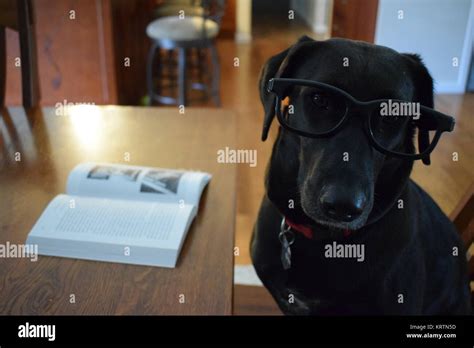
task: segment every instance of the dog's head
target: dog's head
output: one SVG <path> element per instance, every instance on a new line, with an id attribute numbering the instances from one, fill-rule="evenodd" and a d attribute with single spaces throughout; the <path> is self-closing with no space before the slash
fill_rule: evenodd
<path id="1" fill-rule="evenodd" d="M 350 117 L 342 129 L 331 137 L 319 138 L 307 138 L 280 128 L 269 165 L 266 180 L 267 195 L 285 216 L 300 224 L 321 226 L 333 237 L 346 229 L 355 230 L 364 226 L 370 218 L 380 215 L 390 208 L 406 184 L 414 161 L 385 156 L 372 147 L 366 134 L 364 117 Z M 380 99 L 394 99 L 418 102 L 423 105 L 433 108 L 433 81 L 427 70 L 417 55 L 399 53 L 389 48 L 356 41 L 341 39 L 332 39 L 325 41 L 316 41 L 304 36 L 294 45 L 268 60 L 260 75 L 260 95 L 265 112 L 262 140 L 266 139 L 271 123 L 275 116 L 275 96 L 267 91 L 267 82 L 274 77 L 303 79 L 322 82 L 338 87 L 361 101 Z M 413 147 L 413 130 L 407 124 L 396 140 L 400 146 Z M 300 95 L 292 95 L 289 102 L 294 106 L 312 102 Z M 346 155 L 350 160 L 343 160 Z M 306 110 L 300 107 L 295 110 Z"/>

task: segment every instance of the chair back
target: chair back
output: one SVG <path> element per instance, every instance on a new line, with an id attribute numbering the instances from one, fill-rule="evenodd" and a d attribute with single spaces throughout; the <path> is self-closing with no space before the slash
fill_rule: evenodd
<path id="1" fill-rule="evenodd" d="M 201 0 L 201 5 L 204 9 L 204 16 L 206 19 L 210 19 L 217 23 L 220 27 L 222 22 L 222 18 L 225 12 L 226 0 Z"/>
<path id="2" fill-rule="evenodd" d="M 217 24 L 220 31 L 222 20 L 225 10 L 226 0 L 200 0 L 200 5 L 203 9 L 202 33 L 201 36 L 204 40 L 207 37 L 206 32 L 206 24 L 207 20 L 211 20 Z"/>

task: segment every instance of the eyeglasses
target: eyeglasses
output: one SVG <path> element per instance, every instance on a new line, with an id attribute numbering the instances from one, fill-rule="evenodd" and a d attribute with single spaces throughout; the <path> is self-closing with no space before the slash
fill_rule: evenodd
<path id="1" fill-rule="evenodd" d="M 332 136 L 343 128 L 348 119 L 359 114 L 366 115 L 365 129 L 372 146 L 380 152 L 392 156 L 416 160 L 426 158 L 434 149 L 442 133 L 452 131 L 455 123 L 454 118 L 418 103 L 392 99 L 381 99 L 365 102 L 356 99 L 346 92 L 336 87 L 324 83 L 308 80 L 284 78 L 274 78 L 269 80 L 267 89 L 276 95 L 275 113 L 282 127 L 301 136 L 312 138 L 322 138 Z M 406 132 L 411 132 L 410 136 L 418 136 L 418 143 L 414 144 L 411 137 L 406 143 Z"/>

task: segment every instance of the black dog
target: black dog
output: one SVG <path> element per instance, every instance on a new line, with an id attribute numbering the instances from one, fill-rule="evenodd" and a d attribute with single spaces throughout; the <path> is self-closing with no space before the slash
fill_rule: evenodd
<path id="1" fill-rule="evenodd" d="M 415 315 L 470 314 L 470 297 L 464 247 L 453 225 L 427 193 L 409 179 L 414 160 L 391 156 L 376 150 L 369 140 L 365 118 L 360 115 L 350 115 L 349 119 L 331 136 L 315 138 L 305 137 L 280 127 L 268 168 L 265 182 L 266 190 L 255 227 L 251 245 L 251 256 L 258 275 L 285 314 L 346 315 L 364 314 Z M 279 106 L 275 106 L 276 96 L 268 91 L 268 81 L 274 77 L 312 80 L 338 87 L 362 102 L 385 98 L 417 102 L 429 108 L 433 108 L 433 81 L 418 55 L 396 53 L 393 49 L 361 42 L 341 39 L 318 41 L 303 36 L 295 45 L 268 60 L 260 75 L 260 97 L 266 111 L 262 139 L 266 139 L 270 125 Z M 408 126 L 397 137 L 393 148 L 413 147 L 414 132 Z M 302 96 L 292 95 L 288 99 L 292 106 L 311 102 L 324 103 L 318 95 L 311 101 L 297 99 Z M 304 114 L 305 106 L 295 112 L 295 117 L 306 118 L 306 127 L 312 127 L 313 119 Z M 357 259 L 344 252 L 362 250 Z M 429 164 L 429 156 L 423 156 L 423 163 Z M 350 156 L 348 161 L 343 160 L 343 154 Z"/>

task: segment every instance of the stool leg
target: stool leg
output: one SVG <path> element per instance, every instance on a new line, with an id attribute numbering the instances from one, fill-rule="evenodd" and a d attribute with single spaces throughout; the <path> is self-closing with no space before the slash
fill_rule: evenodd
<path id="1" fill-rule="evenodd" d="M 173 49 L 169 49 L 167 53 L 167 57 L 168 73 L 168 80 L 170 84 L 174 84 L 173 83 L 176 78 L 175 63 L 174 55 L 174 51 Z"/>
<path id="2" fill-rule="evenodd" d="M 206 84 L 205 77 L 206 55 L 204 49 L 200 48 L 199 47 L 197 52 L 198 60 L 198 81 L 203 84 Z"/>
<path id="3" fill-rule="evenodd" d="M 186 105 L 186 89 L 187 91 L 186 84 L 186 48 L 181 47 L 179 48 L 178 49 L 178 104 L 181 105 Z"/>
<path id="4" fill-rule="evenodd" d="M 39 104 L 40 93 L 37 62 L 36 45 L 33 19 L 32 14 L 32 0 L 22 0 L 17 2 L 18 20 L 20 44 L 21 71 L 23 102 L 25 109 L 29 109 L 35 107 Z"/>
<path id="5" fill-rule="evenodd" d="M 147 64 L 146 75 L 147 85 L 149 100 L 150 105 L 154 104 L 153 103 L 154 98 L 153 81 L 153 66 L 155 57 L 155 53 L 158 47 L 158 45 L 154 42 L 151 47 L 148 55 Z"/>
<path id="6" fill-rule="evenodd" d="M 163 63 L 161 55 L 162 54 L 161 49 L 159 46 L 155 55 L 155 57 L 156 75 L 156 81 L 157 79 L 156 88 L 156 92 L 159 96 L 160 95 L 162 91 L 163 75 L 162 73 L 163 69 Z"/>
<path id="7" fill-rule="evenodd" d="M 211 58 L 213 67 L 212 86 L 212 95 L 213 95 L 216 106 L 220 107 L 221 105 L 220 94 L 220 66 L 218 54 L 217 49 L 215 44 L 210 45 L 211 54 Z"/>

